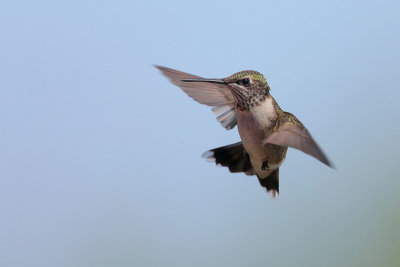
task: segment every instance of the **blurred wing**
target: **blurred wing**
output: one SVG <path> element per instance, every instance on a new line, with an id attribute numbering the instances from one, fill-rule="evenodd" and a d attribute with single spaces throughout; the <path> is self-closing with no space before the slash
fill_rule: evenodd
<path id="1" fill-rule="evenodd" d="M 189 96 L 199 103 L 211 106 L 214 106 L 213 111 L 217 116 L 217 120 L 228 130 L 234 128 L 236 124 L 235 107 L 235 101 L 232 94 L 226 85 L 216 83 L 194 82 L 184 82 L 183 79 L 198 79 L 203 77 L 197 76 L 160 66 L 154 66 L 157 68 L 175 85 L 179 87 Z"/>
<path id="2" fill-rule="evenodd" d="M 286 147 L 290 147 L 295 148 L 302 151 L 307 154 L 311 155 L 323 163 L 330 167 L 333 167 L 327 158 L 304 126 L 300 125 L 292 124 L 284 124 L 278 128 L 277 132 L 268 137 L 265 143 L 269 143 Z"/>

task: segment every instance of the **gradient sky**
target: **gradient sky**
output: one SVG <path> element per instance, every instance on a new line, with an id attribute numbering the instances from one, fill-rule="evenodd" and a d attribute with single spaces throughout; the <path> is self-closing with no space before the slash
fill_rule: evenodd
<path id="1" fill-rule="evenodd" d="M 193 3 L 186 1 L 4 1 L 0 3 L 0 229 L 0 266 L 385 266 L 400 264 L 400 176 L 398 159 L 400 128 L 399 86 L 400 68 L 400 5 L 398 1 L 204 1 Z M 334 171 L 301 152 L 290 149 L 280 172 L 280 197 L 278 201 L 271 200 L 255 177 L 229 173 L 226 169 L 207 162 L 200 157 L 203 151 L 239 141 L 237 130 L 227 131 L 219 125 L 209 108 L 195 102 L 161 76 L 152 64 L 162 65 L 210 78 L 223 77 L 244 69 L 254 69 L 265 75 L 280 106 L 299 117 L 337 167 Z"/>

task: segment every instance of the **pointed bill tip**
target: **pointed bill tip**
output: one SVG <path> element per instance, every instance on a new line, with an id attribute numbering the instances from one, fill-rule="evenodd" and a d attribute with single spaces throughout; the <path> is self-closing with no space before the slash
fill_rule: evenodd
<path id="1" fill-rule="evenodd" d="M 210 79 L 201 78 L 197 79 L 181 79 L 181 81 L 186 82 L 204 82 L 213 83 L 226 84 L 226 82 L 221 79 Z"/>

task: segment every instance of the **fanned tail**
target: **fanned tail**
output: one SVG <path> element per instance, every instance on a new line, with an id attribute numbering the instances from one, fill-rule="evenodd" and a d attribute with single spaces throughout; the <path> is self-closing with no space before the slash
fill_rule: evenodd
<path id="1" fill-rule="evenodd" d="M 255 175 L 255 172 L 252 166 L 250 161 L 249 156 L 245 150 L 241 142 L 213 149 L 203 153 L 202 158 L 203 157 L 209 160 L 215 160 L 216 163 L 225 167 L 228 167 L 230 172 L 235 173 L 239 172 L 243 172 L 248 175 Z"/>
<path id="2" fill-rule="evenodd" d="M 243 172 L 248 175 L 257 175 L 250 161 L 250 157 L 245 150 L 242 143 L 238 142 L 233 144 L 213 149 L 203 153 L 202 157 L 206 158 L 208 160 L 214 160 L 216 164 L 221 166 L 228 167 L 230 172 L 234 173 Z M 267 191 L 272 197 L 272 198 L 277 199 L 279 194 L 279 167 L 268 176 L 269 177 L 263 178 L 258 177 L 261 186 L 265 187 Z"/>
<path id="3" fill-rule="evenodd" d="M 258 177 L 259 181 L 261 186 L 265 187 L 267 191 L 272 197 L 272 198 L 277 199 L 279 195 L 279 168 L 278 168 L 272 172 L 268 177 L 264 178 L 262 178 Z"/>

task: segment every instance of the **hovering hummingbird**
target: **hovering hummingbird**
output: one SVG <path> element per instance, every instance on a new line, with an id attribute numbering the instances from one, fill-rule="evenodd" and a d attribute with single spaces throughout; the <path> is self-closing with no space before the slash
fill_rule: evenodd
<path id="1" fill-rule="evenodd" d="M 231 173 L 242 172 L 248 175 L 256 175 L 260 183 L 274 198 L 278 198 L 279 188 L 279 168 L 285 159 L 288 147 L 296 148 L 314 157 L 331 168 L 332 165 L 302 123 L 292 114 L 281 109 L 270 93 L 270 87 L 262 74 L 252 70 L 241 71 L 223 79 L 208 79 L 160 66 L 155 66 L 175 85 L 179 87 L 189 96 L 198 102 L 209 106 L 213 106 L 212 110 L 217 116 L 217 120 L 228 130 L 233 129 L 237 124 L 241 142 L 209 150 L 201 156 L 210 159 L 215 159 L 215 163 L 229 168 Z"/>

